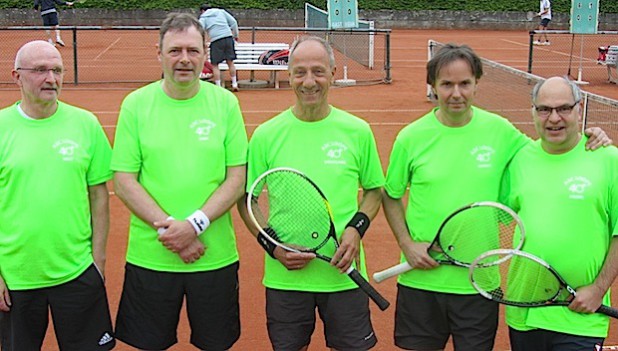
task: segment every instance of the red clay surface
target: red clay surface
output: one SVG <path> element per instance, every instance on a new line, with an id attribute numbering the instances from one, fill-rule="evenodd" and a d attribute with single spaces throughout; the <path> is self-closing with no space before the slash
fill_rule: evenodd
<path id="1" fill-rule="evenodd" d="M 332 104 L 356 114 L 371 123 L 377 140 L 382 163 L 386 166 L 392 143 L 398 131 L 406 124 L 418 118 L 432 107 L 425 97 L 425 65 L 427 58 L 427 40 L 432 39 L 442 42 L 466 43 L 473 47 L 480 55 L 520 69 L 526 69 L 528 32 L 488 31 L 426 31 L 398 30 L 393 32 L 391 53 L 393 82 L 389 85 L 361 86 L 333 89 L 330 96 Z M 261 283 L 263 264 L 263 252 L 238 218 L 236 209 L 233 210 L 241 258 L 240 281 L 242 336 L 231 350 L 270 350 L 265 324 L 264 303 L 264 289 Z M 120 104 L 123 98 L 131 89 L 107 85 L 103 88 L 91 85 L 84 85 L 77 88 L 67 83 L 61 97 L 63 101 L 89 109 L 99 117 L 108 135 L 112 141 Z M 122 287 L 129 212 L 116 196 L 111 196 L 111 228 L 108 246 L 108 259 L 106 269 L 107 284 L 112 313 L 114 319 Z M 276 91 L 271 89 L 256 91 L 243 90 L 237 94 L 244 112 L 248 132 L 252 133 L 257 125 L 293 104 L 295 98 L 293 92 L 287 89 Z M 398 263 L 399 251 L 381 211 L 364 240 L 367 252 L 369 274 Z M 394 279 L 375 285 L 393 305 L 385 313 L 372 306 L 373 320 L 379 340 L 376 351 L 396 350 L 392 338 L 396 288 Z M 169 350 L 195 350 L 189 343 L 189 330 L 184 313 L 178 331 L 179 343 Z M 605 84 L 586 88 L 609 97 L 618 98 L 618 89 L 616 85 Z M 507 331 L 501 320 L 495 351 L 509 350 Z M 0 106 L 7 106 L 19 98 L 19 92 L 15 90 L 4 90 L 0 96 Z M 326 350 L 319 321 L 310 348 L 312 350 Z M 57 350 L 51 326 L 43 350 Z M 613 335 L 608 338 L 606 345 L 618 345 L 617 324 L 612 322 Z M 489 91 L 484 93 L 499 101 L 509 100 L 508 94 Z M 119 343 L 115 350 L 132 350 L 126 344 Z M 525 102 L 521 109 L 529 109 L 529 102 Z M 152 63 L 157 65 L 153 47 Z M 126 52 L 126 59 L 131 60 L 131 52 Z M 508 80 L 503 83 L 508 90 Z M 453 350 L 451 344 L 446 350 Z M 618 304 L 618 299 L 614 299 L 614 304 Z"/>

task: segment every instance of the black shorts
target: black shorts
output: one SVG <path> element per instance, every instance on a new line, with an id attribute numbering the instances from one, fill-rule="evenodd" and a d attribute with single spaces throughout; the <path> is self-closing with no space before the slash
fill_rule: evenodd
<path id="1" fill-rule="evenodd" d="M 471 295 L 450 294 L 421 290 L 398 285 L 397 305 L 395 313 L 395 344 L 401 348 L 419 350 L 430 350 L 443 349 L 451 335 L 458 351 L 489 351 L 493 350 L 498 323 L 498 317 L 499 307 L 497 303 L 488 300 L 477 294 Z"/>
<path id="2" fill-rule="evenodd" d="M 213 65 L 218 64 L 224 61 L 229 60 L 236 60 L 236 55 L 234 45 L 234 40 L 231 36 L 219 39 L 210 43 L 210 61 Z"/>
<path id="3" fill-rule="evenodd" d="M 239 264 L 236 262 L 226 267 L 211 271 L 188 273 L 162 272 L 150 270 L 127 263 L 125 269 L 125 279 L 116 324 L 117 338 L 130 345 L 140 349 L 151 350 L 167 349 L 177 342 L 177 327 L 183 299 L 186 295 L 187 312 L 191 329 L 191 343 L 202 350 L 228 350 L 238 339 L 240 334 L 238 270 Z"/>
<path id="4" fill-rule="evenodd" d="M 552 19 L 545 18 L 541 20 L 540 25 L 540 26 L 545 27 L 547 27 L 551 20 Z"/>
<path id="5" fill-rule="evenodd" d="M 43 15 L 42 14 L 43 24 L 45 26 L 57 26 L 59 23 L 57 12 L 53 12 Z"/>
<path id="6" fill-rule="evenodd" d="M 526 331 L 519 331 L 509 327 L 509 335 L 512 351 L 542 351 L 549 350 L 572 351 L 582 351 L 601 350 L 604 342 L 604 338 L 596 337 L 588 337 L 562 333 L 541 329 L 537 329 Z"/>
<path id="7" fill-rule="evenodd" d="M 12 304 L 10 312 L 2 314 L 2 350 L 37 351 L 41 349 L 48 325 L 49 309 L 51 311 L 56 337 L 61 350 L 111 350 L 116 344 L 113 334 L 108 302 L 104 285 L 101 275 L 95 266 L 91 265 L 87 270 L 75 279 L 66 283 L 52 287 L 38 289 L 10 291 Z"/>
<path id="8" fill-rule="evenodd" d="M 378 342 L 371 323 L 368 298 L 360 289 L 356 289 L 331 293 L 319 293 L 277 290 L 266 288 L 266 303 L 267 325 L 269 337 L 274 350 L 279 351 L 297 350 L 304 346 L 309 345 L 315 326 L 315 310 L 317 306 L 320 317 L 324 324 L 324 331 L 327 347 L 342 351 L 358 351 L 369 350 Z"/>

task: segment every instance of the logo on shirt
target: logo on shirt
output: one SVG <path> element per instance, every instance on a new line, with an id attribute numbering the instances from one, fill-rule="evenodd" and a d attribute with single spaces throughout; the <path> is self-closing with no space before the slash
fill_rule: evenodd
<path id="1" fill-rule="evenodd" d="M 480 145 L 482 146 L 477 146 L 472 149 L 470 153 L 474 158 L 477 163 L 477 168 L 488 168 L 492 166 L 491 161 L 495 151 L 492 147 L 484 145 Z"/>
<path id="2" fill-rule="evenodd" d="M 321 149 L 324 153 L 326 157 L 324 164 L 344 164 L 346 163 L 344 155 L 347 150 L 348 150 L 347 146 L 340 142 L 328 142 L 323 145 Z"/>
<path id="3" fill-rule="evenodd" d="M 190 126 L 191 129 L 194 130 L 195 134 L 198 136 L 198 140 L 204 141 L 209 139 L 210 134 L 213 128 L 216 127 L 216 124 L 210 120 L 202 119 L 203 120 L 198 120 L 193 122 Z"/>
<path id="4" fill-rule="evenodd" d="M 100 346 L 101 346 L 113 341 L 113 337 L 107 332 L 105 332 L 100 339 L 98 343 L 99 345 Z"/>
<path id="5" fill-rule="evenodd" d="M 73 161 L 75 157 L 75 152 L 78 147 L 79 149 L 79 144 L 72 140 L 66 139 L 56 141 L 53 145 L 53 147 L 56 151 L 61 157 L 63 161 Z"/>
<path id="6" fill-rule="evenodd" d="M 575 176 L 567 179 L 564 183 L 569 193 L 569 198 L 574 199 L 584 199 L 584 194 L 586 190 L 592 183 L 586 178 L 581 176 Z"/>

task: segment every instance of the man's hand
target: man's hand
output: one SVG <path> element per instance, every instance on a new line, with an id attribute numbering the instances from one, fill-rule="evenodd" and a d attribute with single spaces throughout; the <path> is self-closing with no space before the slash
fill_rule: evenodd
<path id="1" fill-rule="evenodd" d="M 164 220 L 162 221 L 158 221 L 153 223 L 158 230 L 160 234 L 158 238 L 161 243 L 168 249 L 173 252 L 177 253 L 179 252 L 191 244 L 194 239 L 196 239 L 197 235 L 192 225 L 187 220 Z M 164 232 L 161 228 L 165 228 Z"/>
<path id="2" fill-rule="evenodd" d="M 360 244 L 361 240 L 360 235 L 356 229 L 352 227 L 346 227 L 342 235 L 340 246 L 333 256 L 333 257 L 330 263 L 339 269 L 342 273 L 347 271 L 349 267 L 353 264 L 354 260 L 359 261 L 360 249 Z"/>
<path id="3" fill-rule="evenodd" d="M 11 301 L 8 288 L 4 281 L 2 277 L 0 277 L 0 311 L 7 312 L 9 312 L 12 304 Z"/>
<path id="4" fill-rule="evenodd" d="M 428 253 L 428 249 L 431 243 L 423 242 L 412 242 L 412 243 L 401 248 L 407 261 L 413 268 L 418 269 L 432 269 L 438 267 L 439 265 Z"/>
<path id="5" fill-rule="evenodd" d="M 186 263 L 193 263 L 203 256 L 205 252 L 205 247 L 201 241 L 196 237 L 188 246 L 181 250 L 178 254 L 182 260 Z"/>
<path id="6" fill-rule="evenodd" d="M 603 297 L 605 295 L 605 291 L 602 291 L 597 287 L 593 285 L 588 285 L 578 288 L 576 291 L 576 297 L 573 299 L 568 307 L 570 310 L 581 313 L 593 313 L 601 306 Z"/>
<path id="7" fill-rule="evenodd" d="M 308 263 L 316 257 L 314 253 L 300 253 L 288 251 L 278 246 L 277 246 L 273 253 L 276 259 L 280 262 L 289 270 L 296 270 L 304 268 Z"/>
<path id="8" fill-rule="evenodd" d="M 612 145 L 613 141 L 605 132 L 605 131 L 598 127 L 593 127 L 591 128 L 587 128 L 584 132 L 588 139 L 586 143 L 586 150 L 595 150 L 601 147 Z"/>

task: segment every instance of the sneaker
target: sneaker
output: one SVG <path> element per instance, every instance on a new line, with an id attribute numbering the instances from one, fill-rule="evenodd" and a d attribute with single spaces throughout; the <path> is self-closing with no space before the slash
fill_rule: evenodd
<path id="1" fill-rule="evenodd" d="M 547 46 L 551 45 L 549 41 L 546 41 L 542 44 L 546 46 Z"/>
<path id="2" fill-rule="evenodd" d="M 52 39 L 48 39 L 47 41 L 52 45 L 55 45 Z"/>
<path id="3" fill-rule="evenodd" d="M 234 92 L 238 92 L 239 90 L 239 89 L 238 85 L 233 85 L 232 87 L 232 91 Z"/>
<path id="4" fill-rule="evenodd" d="M 56 40 L 56 44 L 57 44 L 62 47 L 65 47 L 65 43 L 59 38 Z"/>
<path id="5" fill-rule="evenodd" d="M 540 41 L 536 40 L 533 42 L 533 45 L 543 45 Z"/>

